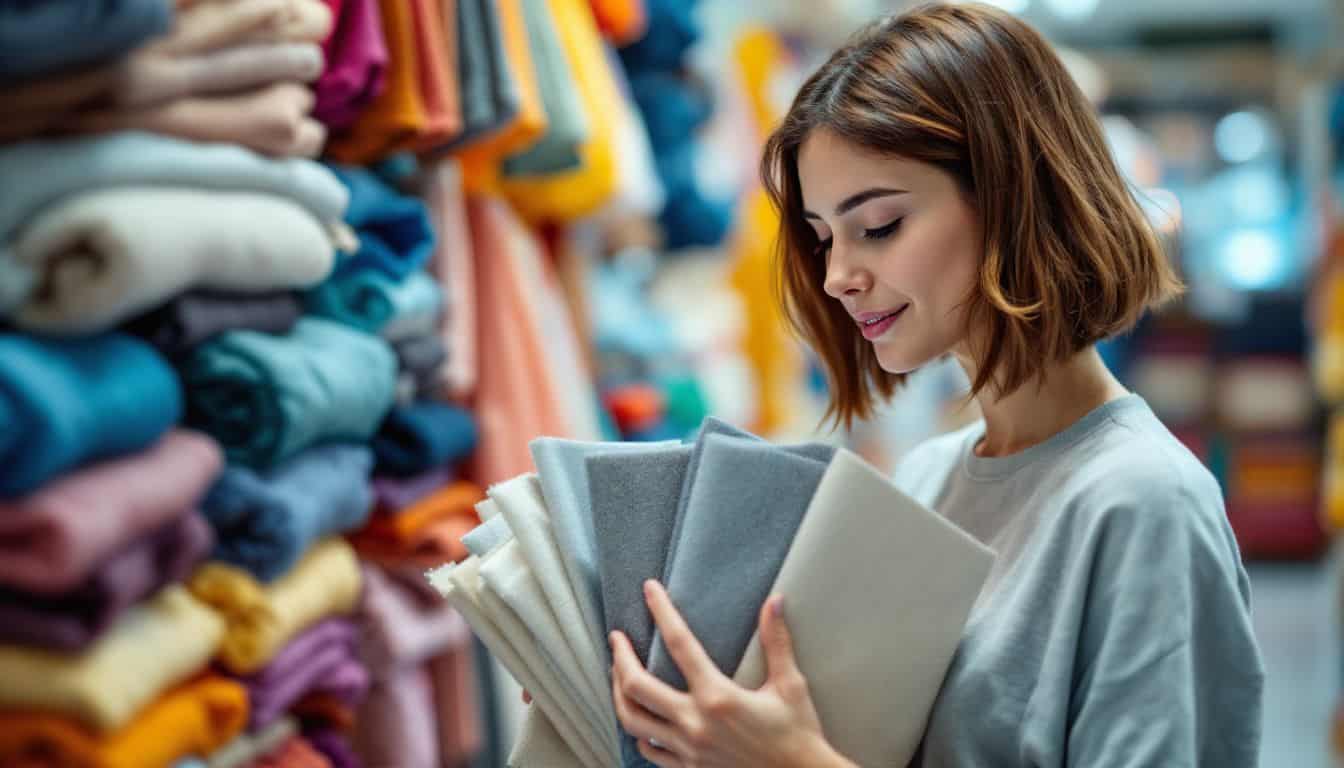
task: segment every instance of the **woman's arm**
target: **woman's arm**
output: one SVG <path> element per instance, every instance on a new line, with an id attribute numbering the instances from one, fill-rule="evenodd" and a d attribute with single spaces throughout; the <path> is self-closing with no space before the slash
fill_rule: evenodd
<path id="1" fill-rule="evenodd" d="M 806 683 L 795 661 L 790 635 L 782 614 L 782 599 L 775 595 L 762 608 L 759 634 L 766 653 L 769 675 L 765 684 L 757 690 L 743 689 L 719 671 L 685 623 L 662 586 L 650 581 L 645 590 L 647 603 L 670 654 L 688 681 L 689 690 L 684 693 L 667 685 L 643 668 L 628 639 L 621 632 L 612 633 L 613 689 L 617 712 L 624 728 L 639 740 L 640 753 L 660 768 L 749 768 L 753 766 L 827 768 L 858 768 L 827 744 Z"/>

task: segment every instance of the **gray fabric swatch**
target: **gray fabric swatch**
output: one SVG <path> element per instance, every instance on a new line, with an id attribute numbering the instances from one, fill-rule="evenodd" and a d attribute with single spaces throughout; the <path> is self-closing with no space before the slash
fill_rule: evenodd
<path id="1" fill-rule="evenodd" d="M 513 533 L 507 521 L 503 516 L 495 515 L 463 536 L 461 540 L 468 552 L 483 558 L 513 538 Z M 486 500 L 480 504 L 492 504 L 493 502 Z"/>
<path id="2" fill-rule="evenodd" d="M 668 565 L 667 589 L 686 622 L 720 670 L 729 675 L 735 671 L 756 628 L 759 609 L 769 593 L 827 464 L 814 458 L 798 455 L 756 439 L 707 434 L 698 443 L 700 463 L 681 518 L 681 541 Z M 649 667 L 657 677 L 685 691 L 685 679 L 668 653 L 659 633 L 655 633 Z"/>

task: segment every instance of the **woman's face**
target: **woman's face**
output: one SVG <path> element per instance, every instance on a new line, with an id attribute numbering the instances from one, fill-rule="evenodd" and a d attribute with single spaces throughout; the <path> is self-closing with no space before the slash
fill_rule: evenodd
<path id="1" fill-rule="evenodd" d="M 935 166 L 861 148 L 824 129 L 812 133 L 799 149 L 798 168 L 806 217 L 816 232 L 827 261 L 824 291 L 842 304 L 855 322 L 854 330 L 872 343 L 881 367 L 891 373 L 908 373 L 950 352 L 965 357 L 966 315 L 964 304 L 976 282 L 982 256 L 979 220 L 950 175 Z"/>

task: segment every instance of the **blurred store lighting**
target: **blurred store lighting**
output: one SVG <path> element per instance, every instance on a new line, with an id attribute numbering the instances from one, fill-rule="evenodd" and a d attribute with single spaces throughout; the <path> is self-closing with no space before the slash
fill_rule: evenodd
<path id="1" fill-rule="evenodd" d="M 1215 128 L 1214 137 L 1215 147 L 1220 157 L 1226 162 L 1232 164 L 1244 163 L 1258 158 L 1271 149 L 1273 129 L 1269 122 L 1264 116 L 1252 111 L 1237 111 L 1229 114 L 1220 119 Z"/>
<path id="2" fill-rule="evenodd" d="M 1099 0 L 1046 0 L 1046 4 L 1050 11 L 1062 19 L 1069 21 L 1081 21 L 1092 15 L 1099 5 Z"/>
<path id="3" fill-rule="evenodd" d="M 1142 191 L 1138 196 L 1141 207 L 1160 234 L 1165 236 L 1177 233 L 1180 229 L 1182 222 L 1182 208 L 1179 197 L 1172 190 L 1164 188 L 1149 188 Z"/>
<path id="4" fill-rule="evenodd" d="M 1287 212 L 1291 193 L 1287 180 L 1275 169 L 1266 165 L 1244 166 L 1228 172 L 1224 178 L 1219 180 L 1230 205 L 1230 211 L 1236 221 L 1247 223 L 1265 223 L 1279 219 Z"/>
<path id="5" fill-rule="evenodd" d="M 1229 234 L 1222 246 L 1220 256 L 1220 267 L 1224 277 L 1233 287 L 1248 291 L 1271 289 L 1282 279 L 1287 267 L 1284 250 L 1281 243 L 1269 232 L 1258 229 L 1240 229 Z"/>
<path id="6" fill-rule="evenodd" d="M 992 5 L 1014 14 L 1020 14 L 1026 11 L 1030 5 L 1030 0 L 985 0 L 987 4 Z"/>

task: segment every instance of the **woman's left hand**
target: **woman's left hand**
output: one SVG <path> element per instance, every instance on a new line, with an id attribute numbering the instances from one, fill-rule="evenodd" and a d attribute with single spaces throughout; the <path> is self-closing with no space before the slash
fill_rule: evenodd
<path id="1" fill-rule="evenodd" d="M 826 743 L 806 682 L 796 664 L 791 637 L 782 615 L 782 597 L 774 596 L 762 607 L 759 634 L 767 660 L 769 675 L 764 685 L 755 691 L 743 688 L 720 672 L 686 624 L 662 586 L 652 580 L 645 585 L 646 600 L 667 649 L 688 682 L 689 691 L 684 693 L 657 679 L 644 668 L 625 634 L 613 631 L 610 640 L 613 653 L 613 692 L 617 713 L 624 728 L 638 740 L 641 754 L 660 768 L 748 768 L 752 766 L 852 766 Z"/>

